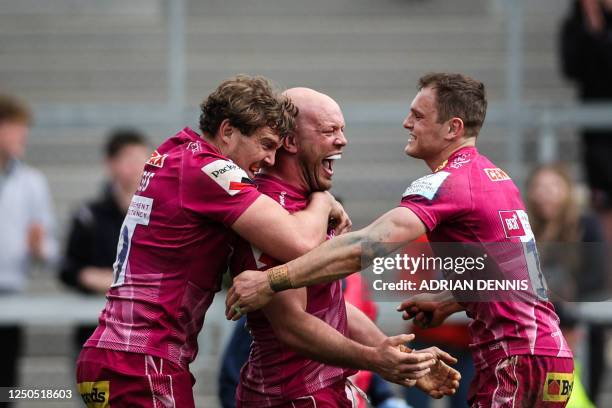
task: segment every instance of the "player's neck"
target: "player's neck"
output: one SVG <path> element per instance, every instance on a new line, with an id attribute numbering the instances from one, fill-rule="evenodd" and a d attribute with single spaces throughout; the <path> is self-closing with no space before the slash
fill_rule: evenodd
<path id="1" fill-rule="evenodd" d="M 292 157 L 285 157 L 284 155 L 277 153 L 275 166 L 263 169 L 262 173 L 273 176 L 292 186 L 301 191 L 308 193 L 310 193 L 310 188 L 304 177 L 302 170 L 297 160 Z"/>
<path id="2" fill-rule="evenodd" d="M 438 155 L 431 159 L 426 159 L 425 161 L 429 168 L 434 172 L 438 170 L 445 162 L 451 155 L 460 149 L 467 147 L 474 147 L 475 145 L 476 137 L 471 137 L 467 138 L 463 138 L 460 142 L 454 143 L 450 145 L 441 151 Z"/>
<path id="3" fill-rule="evenodd" d="M 204 133 L 202 137 L 207 143 L 213 146 L 224 156 L 228 157 L 228 152 L 226 148 L 224 148 L 223 144 L 219 142 L 218 138 L 215 138 L 211 137 Z"/>

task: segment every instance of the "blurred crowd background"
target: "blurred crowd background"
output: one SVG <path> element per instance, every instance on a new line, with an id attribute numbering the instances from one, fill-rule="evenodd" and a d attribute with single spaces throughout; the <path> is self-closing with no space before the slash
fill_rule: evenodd
<path id="1" fill-rule="evenodd" d="M 265 0 L 236 2 L 213 0 L 0 0 L 0 261 L 0 387 L 14 381 L 23 386 L 73 387 L 73 365 L 77 348 L 101 309 L 114 255 L 113 230 L 118 229 L 144 160 L 156 145 L 186 125 L 197 128 L 198 104 L 224 79 L 238 73 L 262 74 L 284 88 L 307 85 L 337 99 L 344 111 L 349 144 L 335 168 L 333 192 L 342 197 L 357 229 L 397 204 L 408 183 L 429 171 L 421 161 L 405 158 L 403 151 L 408 135 L 401 125 L 416 91 L 417 79 L 427 71 L 461 71 L 486 83 L 490 106 L 478 144 L 479 149 L 512 176 L 524 193 L 539 241 L 568 243 L 612 241 L 612 2 L 608 0 L 315 0 L 305 1 Z M 565 317 L 579 356 L 585 361 L 584 382 L 588 396 L 601 407 L 612 406 L 612 382 L 608 372 L 612 351 L 607 326 L 612 324 L 609 302 L 599 303 L 600 319 L 595 323 L 569 310 Z M 201 352 L 192 369 L 196 377 L 196 405 L 211 407 L 221 406 L 216 393 L 220 356 L 234 325 L 223 318 L 220 294 L 207 316 L 201 339 Z M 590 278 L 587 286 L 569 289 L 586 296 L 609 288 L 609 264 L 558 272 Z M 390 308 L 379 304 L 379 317 L 386 330 L 395 334 L 408 329 L 399 318 L 384 313 Z M 568 269 L 551 261 L 550 270 Z"/>

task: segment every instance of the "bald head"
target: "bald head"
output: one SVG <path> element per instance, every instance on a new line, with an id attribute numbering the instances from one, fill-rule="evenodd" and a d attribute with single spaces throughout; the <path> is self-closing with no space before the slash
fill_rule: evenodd
<path id="1" fill-rule="evenodd" d="M 341 157 L 342 151 L 347 142 L 344 136 L 344 118 L 340 107 L 331 97 L 309 88 L 297 87 L 283 92 L 299 110 L 297 118 L 295 131 L 283 141 L 283 149 L 278 150 L 276 172 L 281 178 L 288 180 L 295 175 L 298 183 L 308 191 L 324 191 L 331 187 L 334 162 Z"/>
<path id="2" fill-rule="evenodd" d="M 294 105 L 298 107 L 299 113 L 296 119 L 298 127 L 302 126 L 308 122 L 313 122 L 318 123 L 327 116 L 336 116 L 341 113 L 339 105 L 329 96 L 309 88 L 301 87 L 297 87 L 286 90 L 283 94 L 291 99 Z"/>

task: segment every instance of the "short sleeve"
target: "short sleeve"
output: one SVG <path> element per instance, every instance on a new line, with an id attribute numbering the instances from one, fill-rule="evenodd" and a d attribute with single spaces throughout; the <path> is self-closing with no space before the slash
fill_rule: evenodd
<path id="1" fill-rule="evenodd" d="M 436 228 L 439 224 L 457 217 L 463 213 L 467 209 L 471 207 L 471 203 L 468 184 L 463 182 L 458 175 L 445 171 L 440 171 L 415 180 L 405 191 L 399 206 L 408 208 L 413 211 L 430 231 Z"/>
<path id="2" fill-rule="evenodd" d="M 182 205 L 185 209 L 210 218 L 229 227 L 239 218 L 260 195 L 253 181 L 248 177 L 247 173 L 236 164 L 231 161 L 213 157 L 206 160 L 195 161 L 191 160 L 186 161 L 181 178 L 181 195 Z"/>

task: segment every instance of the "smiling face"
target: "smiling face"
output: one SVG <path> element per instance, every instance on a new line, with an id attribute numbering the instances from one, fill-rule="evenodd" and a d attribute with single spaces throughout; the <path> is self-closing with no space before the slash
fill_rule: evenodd
<path id="1" fill-rule="evenodd" d="M 245 170 L 250 178 L 253 178 L 258 171 L 263 167 L 273 166 L 275 161 L 275 155 L 277 150 L 280 146 L 280 138 L 278 134 L 273 132 L 269 127 L 264 127 L 257 130 L 250 136 L 243 135 L 237 128 L 231 128 L 232 132 L 229 149 L 227 156 L 238 165 Z"/>
<path id="2" fill-rule="evenodd" d="M 298 147 L 297 156 L 304 179 L 310 191 L 324 191 L 330 189 L 332 185 L 333 170 L 334 162 L 341 157 L 343 149 L 347 142 L 344 133 L 345 123 L 343 115 L 337 103 L 323 94 L 320 94 L 316 104 L 302 105 L 298 104 L 300 111 L 297 120 L 297 134 L 296 143 Z"/>
<path id="3" fill-rule="evenodd" d="M 450 143 L 444 138 L 449 132 L 449 120 L 438 124 L 438 114 L 436 106 L 436 96 L 435 89 L 429 87 L 421 89 L 411 103 L 410 112 L 402 124 L 409 132 L 409 136 L 408 143 L 405 148 L 405 153 L 409 156 L 425 160 L 426 161 L 435 159 Z"/>

